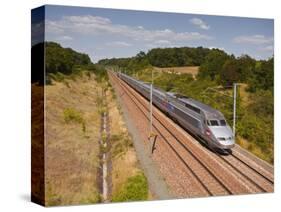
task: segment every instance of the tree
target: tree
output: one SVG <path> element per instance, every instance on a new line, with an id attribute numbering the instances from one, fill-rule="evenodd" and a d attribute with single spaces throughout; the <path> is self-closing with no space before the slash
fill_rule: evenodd
<path id="1" fill-rule="evenodd" d="M 150 64 L 154 66 L 161 67 L 185 66 L 197 66 L 201 64 L 204 60 L 206 56 L 210 51 L 211 50 L 206 48 L 200 47 L 196 48 L 186 47 L 175 48 L 177 47 L 173 48 L 159 48 L 151 49 L 147 54 L 148 59 Z"/>
<path id="2" fill-rule="evenodd" d="M 274 73 L 274 60 L 275 59 L 271 58 L 266 61 L 265 60 L 256 62 L 255 68 L 253 72 L 253 75 L 251 79 L 249 79 L 249 83 L 250 87 L 249 90 L 253 92 L 254 92 L 257 90 L 263 89 L 264 90 L 269 90 L 273 91 Z"/>
<path id="3" fill-rule="evenodd" d="M 141 59 L 145 58 L 146 56 L 145 52 L 141 51 L 136 55 L 136 58 Z"/>
<path id="4" fill-rule="evenodd" d="M 74 67 L 84 65 L 88 65 L 92 64 L 92 63 L 88 55 L 86 54 L 81 53 L 77 52 L 70 48 L 65 48 L 61 47 L 58 43 L 52 42 L 46 42 L 45 46 L 46 50 L 46 63 L 46 73 L 55 73 L 60 72 L 64 74 L 71 74 L 73 71 Z"/>
<path id="5" fill-rule="evenodd" d="M 217 75 L 219 75 L 220 72 L 226 60 L 230 58 L 231 57 L 224 52 L 224 51 L 217 49 L 212 49 L 208 54 L 205 59 L 203 63 L 200 67 L 199 69 L 198 78 L 208 78 L 208 77 L 212 80 L 214 80 Z"/>
<path id="6" fill-rule="evenodd" d="M 239 82 L 241 77 L 240 75 L 239 68 L 237 60 L 233 59 L 228 59 L 224 64 L 221 70 L 220 75 L 220 80 L 223 85 L 229 86 L 233 84 L 235 82 Z"/>
<path id="7" fill-rule="evenodd" d="M 247 55 L 242 55 L 236 59 L 237 61 L 237 70 L 239 73 L 240 77 L 239 81 L 242 82 L 248 82 L 248 81 L 252 76 L 253 78 L 253 74 L 255 67 L 256 61 L 254 59 Z"/>

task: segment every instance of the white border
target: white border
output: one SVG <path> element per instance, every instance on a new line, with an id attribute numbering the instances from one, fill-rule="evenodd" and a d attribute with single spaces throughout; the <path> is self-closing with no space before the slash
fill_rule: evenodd
<path id="1" fill-rule="evenodd" d="M 280 31 L 281 23 L 280 7 L 277 0 L 258 0 L 254 1 L 236 0 L 229 1 L 223 0 L 133 0 L 53 0 L 21 1 L 11 0 L 2 2 L 0 9 L 1 45 L 1 68 L 0 83 L 1 101 L 0 120 L 1 126 L 0 170 L 0 211 L 27 211 L 42 210 L 43 208 L 28 201 L 30 189 L 30 70 L 30 10 L 43 4 L 53 4 L 98 7 L 126 9 L 204 14 L 267 18 L 275 18 L 275 23 L 275 113 L 275 127 L 280 125 L 280 113 L 278 109 L 280 105 L 280 99 L 277 92 L 280 88 L 280 84 L 276 83 L 280 77 L 280 41 L 281 35 Z M 187 211 L 191 210 L 202 211 L 254 211 L 278 211 L 280 191 L 280 169 L 279 164 L 281 151 L 279 143 L 281 131 L 276 127 L 275 134 L 275 184 L 275 194 L 249 195 L 224 197 L 187 199 L 179 200 L 159 201 L 101 205 L 62 207 L 58 207 L 51 210 L 90 211 L 96 210 L 105 211 L 150 211 L 154 210 L 161 211 Z"/>

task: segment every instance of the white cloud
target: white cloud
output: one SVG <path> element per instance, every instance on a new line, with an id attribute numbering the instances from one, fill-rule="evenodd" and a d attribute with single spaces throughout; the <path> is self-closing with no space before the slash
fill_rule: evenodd
<path id="1" fill-rule="evenodd" d="M 69 36 L 63 35 L 65 36 L 61 36 L 57 37 L 57 40 L 62 41 L 68 41 L 73 40 L 73 38 Z"/>
<path id="2" fill-rule="evenodd" d="M 126 25 L 114 24 L 107 18 L 96 16 L 89 16 L 64 16 L 62 19 L 55 21 L 46 20 L 46 33 L 57 34 L 75 33 L 89 35 L 102 35 L 106 34 L 113 35 L 118 35 L 133 39 L 137 41 L 139 40 L 144 41 L 151 42 L 159 40 L 176 41 L 206 40 L 213 39 L 210 36 L 196 32 L 175 32 L 169 29 L 160 30 L 158 29 L 152 30 L 146 29 L 140 25 L 135 27 Z"/>
<path id="3" fill-rule="evenodd" d="M 112 42 L 106 43 L 107 46 L 122 47 L 127 47 L 132 46 L 132 44 L 122 41 L 116 41 Z"/>
<path id="4" fill-rule="evenodd" d="M 61 23 L 58 23 L 55 21 L 46 20 L 45 25 L 46 34 L 47 33 L 58 34 L 62 34 L 64 31 L 63 26 L 62 28 Z"/>
<path id="5" fill-rule="evenodd" d="M 211 27 L 209 25 L 202 20 L 198 18 L 192 18 L 191 20 L 190 18 L 190 23 L 191 23 L 196 26 L 200 28 L 201 29 L 207 30 Z"/>
<path id="6" fill-rule="evenodd" d="M 261 51 L 270 52 L 274 51 L 274 46 L 273 45 L 270 45 L 260 48 Z"/>
<path id="7" fill-rule="evenodd" d="M 157 48 L 161 47 L 159 48 L 170 47 L 175 46 L 175 43 L 170 42 L 172 41 L 166 40 L 157 40 L 155 41 L 146 43 L 145 46 L 148 48 Z"/>
<path id="8" fill-rule="evenodd" d="M 171 42 L 167 40 L 158 40 L 154 42 L 157 44 L 163 44 L 164 45 L 171 44 Z"/>
<path id="9" fill-rule="evenodd" d="M 241 43 L 257 45 L 269 44 L 273 43 L 273 38 L 271 37 L 267 37 L 263 35 L 251 35 L 249 36 L 239 36 L 234 38 L 233 41 L 236 43 Z"/>

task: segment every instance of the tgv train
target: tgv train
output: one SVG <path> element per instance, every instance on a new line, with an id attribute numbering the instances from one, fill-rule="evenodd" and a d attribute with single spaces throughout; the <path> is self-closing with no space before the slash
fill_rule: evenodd
<path id="1" fill-rule="evenodd" d="M 221 112 L 207 105 L 193 99 L 180 95 L 170 92 L 166 92 L 161 90 L 157 88 L 153 88 L 153 98 L 152 96 L 153 104 L 156 106 L 166 114 L 181 125 L 185 129 L 190 132 L 194 135 L 198 137 L 206 144 L 212 149 L 228 150 L 232 148 L 235 144 L 232 130 L 225 120 L 225 118 Z M 122 73 L 118 73 L 117 76 L 128 84 L 148 100 L 150 99 L 150 84 L 142 82 Z"/>

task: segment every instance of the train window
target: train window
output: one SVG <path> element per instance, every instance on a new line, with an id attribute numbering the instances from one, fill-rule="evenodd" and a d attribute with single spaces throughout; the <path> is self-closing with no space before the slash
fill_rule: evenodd
<path id="1" fill-rule="evenodd" d="M 226 121 L 224 120 L 220 120 L 220 125 L 222 126 L 226 126 Z"/>
<path id="2" fill-rule="evenodd" d="M 185 104 L 186 107 L 194 111 L 199 114 L 200 114 L 200 109 L 189 104 Z"/>
<path id="3" fill-rule="evenodd" d="M 209 120 L 209 125 L 212 126 L 219 126 L 219 124 L 217 120 Z"/>

